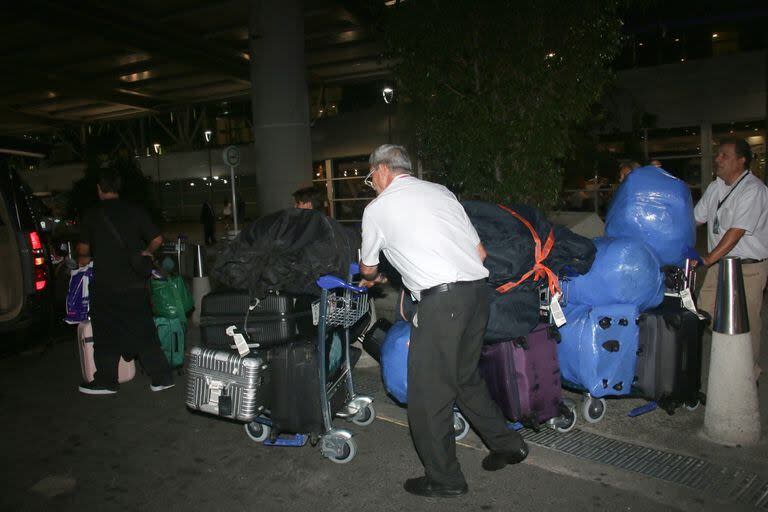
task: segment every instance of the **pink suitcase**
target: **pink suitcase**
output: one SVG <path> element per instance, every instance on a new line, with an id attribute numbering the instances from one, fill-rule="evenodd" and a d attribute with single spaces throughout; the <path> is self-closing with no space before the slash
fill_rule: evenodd
<path id="1" fill-rule="evenodd" d="M 77 344 L 83 381 L 89 383 L 93 381 L 96 370 L 94 359 L 93 339 L 92 326 L 90 321 L 86 321 L 78 324 L 77 337 Z M 119 362 L 118 371 L 118 383 L 126 383 L 134 378 L 136 371 L 134 361 L 127 362 L 121 357 Z"/>

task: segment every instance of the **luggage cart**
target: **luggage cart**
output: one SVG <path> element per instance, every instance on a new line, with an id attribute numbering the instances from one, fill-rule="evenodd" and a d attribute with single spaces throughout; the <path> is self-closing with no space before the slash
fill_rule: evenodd
<path id="1" fill-rule="evenodd" d="M 317 283 L 321 290 L 321 298 L 312 304 L 313 322 L 317 327 L 317 354 L 319 383 L 318 398 L 321 404 L 323 431 L 319 435 L 298 433 L 293 436 L 271 439 L 272 422 L 267 416 L 259 416 L 252 422 L 245 425 L 246 432 L 252 440 L 273 446 L 303 446 L 309 438 L 312 444 L 319 443 L 321 454 L 335 463 L 349 463 L 357 454 L 357 445 L 350 431 L 334 427 L 331 400 L 338 393 L 346 393 L 345 405 L 334 415 L 360 426 L 370 425 L 375 419 L 376 415 L 372 397 L 355 393 L 350 356 L 350 328 L 354 325 L 368 312 L 369 306 L 367 288 L 358 286 L 335 276 L 328 275 L 318 278 Z M 326 335 L 330 327 L 340 327 L 344 329 L 342 367 L 339 374 L 329 383 L 326 365 Z M 359 274 L 359 267 L 354 263 L 349 270 L 351 275 Z"/>

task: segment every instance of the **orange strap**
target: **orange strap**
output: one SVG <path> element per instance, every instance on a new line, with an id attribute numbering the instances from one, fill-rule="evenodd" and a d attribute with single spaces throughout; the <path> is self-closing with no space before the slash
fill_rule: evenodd
<path id="1" fill-rule="evenodd" d="M 557 292 L 561 292 L 558 279 L 552 270 L 542 263 L 548 256 L 554 244 L 554 232 L 551 228 L 543 247 L 540 239 L 536 231 L 530 223 L 515 211 L 503 205 L 499 204 L 498 206 L 512 215 L 519 220 L 528 228 L 531 233 L 535 243 L 534 262 L 533 268 L 525 274 L 516 282 L 508 282 L 496 288 L 496 292 L 505 293 L 511 289 L 516 287 L 532 275 L 535 282 L 544 277 L 548 278 L 548 286 L 552 297 Z"/>

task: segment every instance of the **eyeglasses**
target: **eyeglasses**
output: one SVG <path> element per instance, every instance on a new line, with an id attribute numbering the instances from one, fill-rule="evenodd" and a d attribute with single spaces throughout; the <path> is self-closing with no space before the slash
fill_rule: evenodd
<path id="1" fill-rule="evenodd" d="M 363 183 L 369 187 L 375 189 L 374 185 L 372 181 L 372 176 L 374 173 L 378 168 L 378 166 L 374 166 L 366 176 Z"/>

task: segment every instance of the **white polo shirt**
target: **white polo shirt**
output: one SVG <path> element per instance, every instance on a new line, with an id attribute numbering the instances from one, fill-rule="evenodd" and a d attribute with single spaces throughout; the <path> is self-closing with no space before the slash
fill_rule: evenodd
<path id="1" fill-rule="evenodd" d="M 379 251 L 383 251 L 388 260 L 402 275 L 404 284 L 418 297 L 420 291 L 440 284 L 482 279 L 490 275 L 480 259 L 477 249 L 480 239 L 463 208 L 454 195 L 445 186 L 421 180 L 406 174 L 397 176 L 383 192 L 365 208 L 362 223 L 362 243 L 361 260 L 364 265 L 374 266 L 379 264 Z"/>
<path id="2" fill-rule="evenodd" d="M 718 211 L 718 202 L 725 198 L 732 188 L 744 174 L 739 177 L 732 186 L 728 186 L 719 177 L 709 185 L 703 196 L 694 209 L 694 213 L 697 223 L 707 222 L 708 248 L 710 252 L 715 248 L 729 228 L 745 229 L 745 234 L 727 255 L 741 258 L 762 259 L 768 258 L 768 187 L 750 172 L 725 200 Z M 719 223 L 719 233 L 713 233 L 715 215 Z"/>

